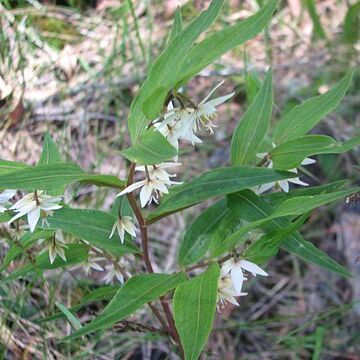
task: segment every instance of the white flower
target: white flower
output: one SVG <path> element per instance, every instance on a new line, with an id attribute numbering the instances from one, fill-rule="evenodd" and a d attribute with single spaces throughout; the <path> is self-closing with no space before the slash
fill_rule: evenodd
<path id="1" fill-rule="evenodd" d="M 121 270 L 122 266 L 123 266 L 121 262 L 120 261 L 117 263 L 112 263 L 106 266 L 105 269 L 107 272 L 106 276 L 103 279 L 107 285 L 113 282 L 114 278 L 116 278 L 118 282 L 120 282 L 122 285 L 124 282 L 124 276 Z"/>
<path id="2" fill-rule="evenodd" d="M 164 163 L 159 165 L 143 166 L 137 167 L 136 170 L 146 172 L 146 179 L 134 183 L 130 185 L 120 192 L 117 196 L 121 196 L 127 193 L 129 193 L 141 187 L 140 195 L 140 199 L 141 207 L 144 207 L 149 204 L 153 201 L 158 203 L 160 197 L 163 193 L 167 194 L 168 192 L 167 186 L 174 184 L 179 184 L 179 182 L 175 182 L 169 179 L 174 175 L 168 174 L 164 169 L 169 167 L 175 165 L 174 163 Z"/>
<path id="3" fill-rule="evenodd" d="M 242 294 L 242 290 L 243 282 L 248 279 L 245 276 L 243 271 L 251 272 L 253 276 L 260 275 L 265 276 L 269 275 L 256 264 L 244 259 L 240 260 L 235 260 L 232 258 L 225 262 L 224 262 L 221 268 L 221 275 L 224 276 L 230 274 L 232 285 L 235 291 L 237 297 Z"/>
<path id="4" fill-rule="evenodd" d="M 7 208 L 2 205 L 6 204 L 11 198 L 13 198 L 16 193 L 16 190 L 5 190 L 1 192 L 0 193 L 0 213 L 6 212 Z"/>
<path id="5" fill-rule="evenodd" d="M 211 96 L 224 82 L 223 80 L 216 86 L 211 91 L 198 105 L 198 108 L 194 111 L 193 116 L 195 118 L 195 122 L 194 126 L 196 131 L 196 126 L 202 125 L 211 133 L 213 133 L 213 127 L 217 126 L 213 124 L 213 120 L 217 118 L 218 115 L 216 107 L 225 102 L 235 94 L 234 92 L 208 101 Z"/>
<path id="6" fill-rule="evenodd" d="M 46 242 L 46 246 L 48 250 L 50 263 L 53 264 L 55 260 L 57 255 L 63 260 L 66 262 L 66 258 L 64 249 L 68 248 L 66 247 L 64 239 L 63 234 L 61 230 L 56 230 L 55 235 L 45 241 L 44 239 L 39 239 L 39 244 Z"/>
<path id="7" fill-rule="evenodd" d="M 24 196 L 21 200 L 17 201 L 14 205 L 9 208 L 17 213 L 13 218 L 9 220 L 8 224 L 10 224 L 22 216 L 27 215 L 28 223 L 32 233 L 35 229 L 37 224 L 41 216 L 44 219 L 46 216 L 51 215 L 53 210 L 61 209 L 63 205 L 59 205 L 59 202 L 63 199 L 60 197 L 52 197 L 43 193 L 43 191 L 37 191 L 39 192 L 30 193 Z"/>
<path id="8" fill-rule="evenodd" d="M 218 296 L 217 303 L 218 301 L 217 307 L 218 311 L 228 302 L 236 306 L 239 306 L 239 303 L 237 302 L 236 297 L 241 296 L 245 296 L 248 294 L 246 293 L 237 293 L 234 288 L 232 284 L 232 281 L 230 276 L 225 276 L 220 278 L 218 286 Z"/>
<path id="9" fill-rule="evenodd" d="M 98 261 L 104 260 L 104 258 L 98 257 L 96 257 L 96 254 L 91 253 L 93 252 L 90 252 L 87 260 L 82 263 L 83 268 L 86 275 L 90 275 L 88 274 L 92 271 L 90 270 L 103 271 L 104 271 L 104 269 L 100 264 L 99 266 Z"/>
<path id="10" fill-rule="evenodd" d="M 135 227 L 134 223 L 132 222 L 132 218 L 129 216 L 124 216 L 115 221 L 111 233 L 109 237 L 110 239 L 114 234 L 116 229 L 117 231 L 121 241 L 121 243 L 123 243 L 125 238 L 125 231 L 129 233 L 130 235 L 134 237 L 136 236 Z"/>

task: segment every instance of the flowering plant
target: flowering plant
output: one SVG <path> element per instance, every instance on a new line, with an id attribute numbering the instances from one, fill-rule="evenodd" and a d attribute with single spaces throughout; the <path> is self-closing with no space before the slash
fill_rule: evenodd
<path id="1" fill-rule="evenodd" d="M 211 331 L 216 308 L 220 311 L 230 303 L 238 307 L 241 297 L 246 295 L 246 282 L 250 276 L 271 276 L 271 269 L 264 270 L 268 261 L 281 248 L 301 258 L 342 276 L 349 276 L 348 271 L 304 238 L 299 231 L 313 209 L 344 198 L 358 192 L 359 188 L 345 188 L 346 180 L 319 186 L 310 186 L 301 179 L 297 169 L 314 163 L 316 154 L 337 154 L 345 152 L 360 144 L 360 136 L 341 142 L 328 136 L 308 134 L 311 129 L 340 103 L 351 83 L 353 72 L 349 71 L 332 89 L 295 107 L 270 127 L 273 105 L 272 74 L 269 70 L 256 96 L 237 125 L 230 144 L 230 166 L 210 170 L 189 181 L 181 182 L 175 175 L 181 165 L 179 151 L 183 142 L 195 146 L 203 141 L 201 131 L 213 134 L 219 121 L 217 107 L 233 98 L 234 93 L 215 97 L 222 81 L 200 102 L 191 99 L 183 89 L 189 80 L 228 51 L 254 37 L 268 24 L 278 4 L 272 0 L 256 14 L 237 24 L 211 34 L 196 42 L 215 20 L 224 1 L 213 0 L 208 8 L 183 29 L 180 8 L 177 12 L 167 46 L 153 63 L 147 77 L 130 108 L 128 127 L 133 145 L 121 152 L 129 162 L 127 180 L 110 175 L 85 173 L 77 164 L 64 162 L 49 134 L 45 135 L 42 155 L 38 164 L 33 166 L 2 160 L 0 166 L 0 220 L 13 228 L 16 238 L 3 262 L 2 271 L 6 270 L 12 261 L 22 255 L 26 256 L 31 247 L 40 246 L 40 253 L 25 266 L 3 275 L 1 281 L 5 282 L 46 270 L 80 265 L 88 275 L 93 271 L 103 273 L 103 281 L 114 286 L 102 286 L 97 289 L 97 299 L 102 295 L 109 304 L 87 324 L 81 324 L 73 310 L 59 307 L 75 330 L 63 340 L 69 340 L 111 327 L 147 304 L 161 328 L 161 333 L 171 339 L 179 354 L 185 359 L 198 359 Z M 163 218 L 211 199 L 215 200 L 186 230 L 178 244 L 178 268 L 172 273 L 166 273 L 155 267 L 149 251 L 152 242 L 148 234 L 149 227 Z M 74 208 L 64 200 L 64 189 L 73 182 L 107 187 L 118 193 L 112 212 Z M 294 185 L 307 186 L 298 190 Z"/>

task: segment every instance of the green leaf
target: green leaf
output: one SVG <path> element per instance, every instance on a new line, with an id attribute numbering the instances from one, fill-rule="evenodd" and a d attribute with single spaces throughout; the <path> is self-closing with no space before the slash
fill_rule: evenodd
<path id="1" fill-rule="evenodd" d="M 50 229 L 60 229 L 90 243 L 91 244 L 99 248 L 118 256 L 121 256 L 127 253 L 139 253 L 140 251 L 132 242 L 129 238 L 131 237 L 127 235 L 123 244 L 122 244 L 116 231 L 112 238 L 109 238 L 113 224 L 117 221 L 117 217 L 107 213 L 98 210 L 82 209 L 74 209 L 65 207 L 54 212 L 53 216 L 47 217 L 48 224 Z"/>
<path id="2" fill-rule="evenodd" d="M 178 35 L 180 34 L 183 29 L 183 22 L 182 17 L 181 8 L 179 5 L 176 10 L 174 20 L 169 38 L 168 43 L 172 43 L 177 36 Z"/>
<path id="3" fill-rule="evenodd" d="M 360 187 L 344 190 L 335 192 L 327 194 L 316 195 L 310 196 L 299 196 L 285 201 L 280 204 L 271 215 L 272 218 L 277 217 L 289 216 L 294 215 L 299 215 L 314 209 L 314 208 L 319 207 L 346 197 L 352 194 L 360 191 Z"/>
<path id="4" fill-rule="evenodd" d="M 0 188 L 13 189 L 20 189 L 30 191 L 38 190 L 55 191 L 61 189 L 63 193 L 66 186 L 72 182 L 79 181 L 86 183 L 90 183 L 122 189 L 126 183 L 113 176 L 107 175 L 102 175 L 86 174 L 78 165 L 71 163 L 58 163 L 56 164 L 40 165 L 33 167 L 28 167 L 2 175 L 0 175 Z"/>
<path id="5" fill-rule="evenodd" d="M 168 142 L 166 138 L 157 131 L 150 130 L 142 134 L 140 139 L 137 143 L 126 150 L 122 151 L 122 155 L 131 161 L 138 164 L 143 165 L 147 165 L 158 164 L 165 161 L 173 158 L 177 154 L 177 150 Z"/>
<path id="6" fill-rule="evenodd" d="M 82 328 L 82 326 L 80 322 L 72 312 L 68 310 L 66 306 L 61 303 L 57 301 L 55 304 L 64 315 L 65 315 L 69 322 L 75 330 L 78 330 Z"/>
<path id="7" fill-rule="evenodd" d="M 231 141 L 231 161 L 233 165 L 249 165 L 253 163 L 259 148 L 267 132 L 272 111 L 273 98 L 272 81 L 272 72 L 269 71 L 263 84 L 260 90 L 240 121 L 240 122 L 236 128 Z"/>
<path id="8" fill-rule="evenodd" d="M 315 36 L 316 35 L 322 39 L 326 39 L 326 35 L 320 21 L 319 15 L 317 14 L 315 2 L 314 0 L 305 0 L 305 4 L 306 6 L 313 23 Z"/>
<path id="9" fill-rule="evenodd" d="M 262 85 L 257 74 L 254 72 L 249 72 L 251 73 L 246 72 L 245 75 L 245 81 L 246 95 L 247 105 L 251 105 Z"/>
<path id="10" fill-rule="evenodd" d="M 22 163 L 11 161 L 4 160 L 0 160 L 0 176 L 4 174 L 19 170 L 27 167 L 27 165 Z M 1 184 L 0 187 L 1 189 Z"/>
<path id="11" fill-rule="evenodd" d="M 44 165 L 57 163 L 61 163 L 63 162 L 60 153 L 51 137 L 49 133 L 48 132 L 45 134 L 43 147 L 40 159 L 38 163 L 38 165 Z"/>
<path id="12" fill-rule="evenodd" d="M 202 352 L 211 331 L 216 308 L 218 283 L 220 272 L 219 264 L 214 263 L 202 274 L 188 281 L 182 283 L 176 288 L 174 296 L 174 316 L 176 328 L 177 328 L 184 351 L 186 360 L 197 360 Z"/>
<path id="13" fill-rule="evenodd" d="M 293 223 L 281 229 L 278 229 L 272 232 L 267 233 L 254 243 L 249 246 L 245 251 L 243 255 L 246 259 L 258 264 L 264 263 L 277 254 L 278 251 L 283 240 L 301 227 L 307 218 L 309 214 L 304 214 L 298 219 Z"/>
<path id="14" fill-rule="evenodd" d="M 179 73 L 181 77 L 174 88 L 178 88 L 198 73 L 207 66 L 211 64 L 227 52 L 253 38 L 263 30 L 265 26 L 269 23 L 276 8 L 278 2 L 275 0 L 270 0 L 267 5 L 254 15 L 240 21 L 236 24 L 214 33 L 210 35 L 190 50 L 183 64 Z"/>
<path id="15" fill-rule="evenodd" d="M 57 256 L 53 264 L 50 263 L 49 256 L 47 251 L 43 252 L 35 258 L 35 265 L 31 264 L 28 264 L 19 269 L 15 270 L 6 277 L 1 279 L 0 283 L 6 283 L 35 272 L 38 270 L 42 271 L 47 270 L 52 270 L 57 268 L 70 266 L 87 260 L 88 256 L 88 246 L 81 244 L 68 244 L 66 249 L 64 250 L 67 261 L 66 262 Z"/>
<path id="16" fill-rule="evenodd" d="M 319 154 L 339 154 L 350 150 L 355 147 L 360 145 L 360 135 L 357 136 L 345 142 L 340 142 L 328 136 L 320 135 L 307 135 L 291 140 L 276 147 L 270 152 L 270 156 L 274 164 L 274 168 L 281 170 L 286 170 L 298 167 L 306 157 Z"/>
<path id="17" fill-rule="evenodd" d="M 130 108 L 128 120 L 128 125 L 132 143 L 136 143 L 140 136 L 145 130 L 149 119 L 154 119 L 159 115 L 169 90 L 173 87 L 178 80 L 182 64 L 186 54 L 199 36 L 203 32 L 214 22 L 223 4 L 223 0 L 213 0 L 207 10 L 203 12 L 182 31 L 166 48 L 157 58 L 150 69 L 148 77 L 134 100 Z"/>
<path id="18" fill-rule="evenodd" d="M 307 196 L 331 193 L 339 189 L 349 182 L 347 180 L 340 180 L 323 185 L 317 186 L 313 186 L 306 188 L 298 188 L 291 191 L 287 193 L 279 191 L 280 192 L 275 192 L 263 195 L 262 194 L 262 198 L 269 202 L 272 206 L 277 207 L 284 201 L 295 197 L 302 196 Z"/>
<path id="19" fill-rule="evenodd" d="M 271 232 L 275 229 L 281 229 L 291 224 L 290 220 L 286 218 L 279 218 L 267 220 L 274 211 L 274 208 L 263 199 L 251 191 L 247 190 L 229 196 L 233 201 L 231 205 L 229 201 L 229 206 L 243 219 L 249 222 L 255 222 L 265 219 L 265 223 L 262 225 L 262 229 L 267 232 Z M 347 277 L 351 276 L 347 270 L 309 242 L 305 240 L 299 232 L 295 232 L 287 237 L 281 244 L 281 247 L 290 252 L 300 257 L 305 261 L 318 265 L 328 271 Z"/>
<path id="20" fill-rule="evenodd" d="M 71 340 L 101 329 L 107 329 L 117 322 L 122 320 L 133 313 L 145 304 L 154 300 L 165 294 L 176 287 L 184 278 L 184 274 L 180 273 L 175 275 L 155 274 L 138 275 L 129 279 L 122 288 L 120 288 L 114 297 L 104 310 L 92 321 L 79 330 L 69 336 L 64 338 L 64 340 Z"/>
<path id="21" fill-rule="evenodd" d="M 0 213 L 0 223 L 8 222 L 11 218 L 11 217 L 8 213 L 4 212 L 5 213 Z"/>
<path id="22" fill-rule="evenodd" d="M 357 42 L 360 36 L 360 22 L 359 18 L 360 8 L 360 2 L 357 2 L 356 4 L 350 5 L 346 14 L 343 27 L 343 36 L 346 42 L 353 44 Z"/>
<path id="23" fill-rule="evenodd" d="M 304 135 L 314 127 L 323 117 L 332 111 L 338 106 L 345 95 L 351 83 L 354 72 L 352 69 L 330 90 L 324 94 L 311 98 L 296 106 L 283 117 L 280 120 L 277 125 L 274 135 L 274 141 L 277 145 Z"/>
<path id="24" fill-rule="evenodd" d="M 234 166 L 215 169 L 204 173 L 193 180 L 182 185 L 175 186 L 170 190 L 169 194 L 163 196 L 160 207 L 149 216 L 150 222 L 157 218 L 174 212 L 196 204 L 212 197 L 225 195 L 251 187 L 275 181 L 295 177 L 298 175 L 290 172 L 279 172 L 271 169 L 250 167 Z"/>
<path id="25" fill-rule="evenodd" d="M 54 231 L 44 230 L 40 230 L 36 229 L 33 233 L 29 232 L 25 233 L 18 241 L 18 244 L 21 244 L 21 247 L 15 243 L 11 246 L 4 259 L 1 266 L 0 271 L 2 271 L 8 266 L 9 266 L 12 261 L 20 255 L 23 254 L 24 250 L 30 247 L 37 241 L 40 239 L 48 239 L 54 235 Z"/>
<path id="26" fill-rule="evenodd" d="M 219 225 L 229 211 L 226 206 L 226 201 L 223 199 L 211 206 L 200 215 L 190 226 L 185 233 L 183 238 L 180 244 L 178 260 L 180 266 L 186 266 L 197 262 L 206 252 L 213 238 L 213 232 Z"/>
<path id="27" fill-rule="evenodd" d="M 90 303 L 98 301 L 110 301 L 115 295 L 119 289 L 119 286 L 114 286 L 104 286 L 94 290 L 90 292 L 82 298 L 81 302 L 74 306 L 69 309 L 73 314 L 79 310 Z M 64 316 L 63 312 L 58 312 L 53 315 L 44 319 L 40 319 L 39 322 L 43 322 L 54 321 L 63 318 Z"/>

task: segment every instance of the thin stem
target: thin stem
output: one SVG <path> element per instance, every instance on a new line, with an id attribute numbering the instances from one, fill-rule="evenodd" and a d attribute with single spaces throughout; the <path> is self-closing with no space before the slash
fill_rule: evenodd
<path id="1" fill-rule="evenodd" d="M 189 272 L 198 268 L 201 268 L 210 265 L 212 262 L 212 260 L 208 260 L 210 261 L 205 261 L 194 265 L 186 268 L 185 271 L 185 272 Z M 233 257 L 233 254 L 228 254 L 230 255 L 227 255 L 217 261 L 219 265 L 220 264 L 221 264 Z"/>

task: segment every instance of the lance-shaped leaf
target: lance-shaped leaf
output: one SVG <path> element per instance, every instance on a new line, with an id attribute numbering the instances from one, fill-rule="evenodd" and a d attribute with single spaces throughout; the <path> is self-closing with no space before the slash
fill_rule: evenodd
<path id="1" fill-rule="evenodd" d="M 355 188 L 347 189 L 348 190 L 337 191 L 332 193 L 308 196 L 299 196 L 285 201 L 280 204 L 271 215 L 272 218 L 279 217 L 297 215 L 307 212 L 313 209 L 330 203 L 346 197 L 350 195 L 360 191 L 360 186 Z"/>
<path id="2" fill-rule="evenodd" d="M 313 23 L 313 27 L 315 35 L 322 39 L 326 39 L 326 35 L 324 30 L 321 24 L 319 15 L 318 14 L 316 8 L 316 4 L 315 0 L 305 0 L 304 2 Z"/>
<path id="3" fill-rule="evenodd" d="M 40 159 L 39 160 L 38 165 L 42 165 L 58 163 L 62 163 L 63 161 L 60 153 L 49 133 L 47 132 L 45 135 L 44 140 L 43 147 Z"/>
<path id="4" fill-rule="evenodd" d="M 306 134 L 310 130 L 326 115 L 335 109 L 340 103 L 347 91 L 351 83 L 354 71 L 349 71 L 333 88 L 324 94 L 311 98 L 296 106 L 283 117 L 281 118 L 276 127 L 274 135 L 274 142 L 278 145 Z"/>
<path id="5" fill-rule="evenodd" d="M 349 6 L 345 18 L 343 26 L 343 37 L 346 42 L 354 44 L 358 41 L 360 34 L 360 21 L 359 17 L 360 13 L 360 2 L 358 2 L 354 4 Z"/>
<path id="6" fill-rule="evenodd" d="M 253 38 L 263 30 L 265 26 L 269 23 L 276 8 L 278 2 L 275 0 L 270 0 L 259 12 L 252 16 L 220 31 L 218 31 L 210 35 L 200 42 L 190 50 L 183 64 L 179 73 L 181 77 L 175 87 L 177 88 L 181 86 L 207 66 L 214 62 L 227 52 Z"/>
<path id="7" fill-rule="evenodd" d="M 184 350 L 186 360 L 197 360 L 199 357 L 206 343 L 211 330 L 216 308 L 217 294 L 220 269 L 218 264 L 214 263 L 202 274 L 188 281 L 182 283 L 176 288 L 174 298 L 174 314 L 175 324 L 179 334 L 181 343 Z"/>
<path id="8" fill-rule="evenodd" d="M 240 121 L 240 122 L 236 128 L 231 141 L 231 161 L 233 165 L 249 165 L 253 163 L 259 148 L 266 134 L 271 116 L 273 100 L 272 81 L 272 73 L 269 71 L 263 84 L 260 90 Z"/>
<path id="9" fill-rule="evenodd" d="M 306 135 L 286 142 L 276 147 L 270 152 L 270 156 L 274 164 L 274 168 L 281 170 L 286 170 L 298 167 L 305 157 L 320 154 L 339 154 L 350 150 L 355 147 L 360 145 L 360 135 L 344 142 L 340 142 L 328 136 L 320 135 Z"/>
<path id="10" fill-rule="evenodd" d="M 152 301 L 165 294 L 176 287 L 180 283 L 184 280 L 184 275 L 182 273 L 174 275 L 154 274 L 138 275 L 131 278 L 126 282 L 124 286 L 120 288 L 112 300 L 100 314 L 92 321 L 84 326 L 79 330 L 64 339 L 67 340 L 73 339 L 101 329 L 106 329 L 113 326 L 117 322 L 122 320 L 133 313 L 147 303 Z"/>
<path id="11" fill-rule="evenodd" d="M 177 154 L 177 150 L 168 142 L 166 138 L 157 131 L 148 130 L 142 134 L 140 139 L 137 143 L 126 150 L 122 151 L 122 155 L 131 161 L 141 165 L 145 165 L 158 164 L 165 161 L 173 158 Z"/>
<path id="12" fill-rule="evenodd" d="M 179 250 L 178 261 L 181 266 L 185 266 L 197 262 L 206 252 L 209 246 L 212 241 L 214 230 L 218 227 L 221 222 L 230 212 L 226 205 L 225 199 L 223 199 L 211 206 L 200 215 L 190 226 L 186 231 L 180 245 Z"/>
<path id="13" fill-rule="evenodd" d="M 67 262 L 61 259 L 58 255 L 52 265 L 50 262 L 48 252 L 43 252 L 35 258 L 35 264 L 28 264 L 19 269 L 15 270 L 8 276 L 0 280 L 0 283 L 7 283 L 14 280 L 32 273 L 40 271 L 58 269 L 56 268 L 65 267 L 80 263 L 88 259 L 88 246 L 81 244 L 68 244 L 64 250 Z"/>
<path id="14" fill-rule="evenodd" d="M 178 35 L 180 34 L 183 29 L 183 22 L 182 17 L 181 8 L 182 7 L 178 6 L 175 13 L 174 20 L 171 30 L 169 38 L 168 43 L 172 43 L 177 36 Z"/>
<path id="15" fill-rule="evenodd" d="M 215 169 L 204 173 L 190 182 L 171 188 L 170 192 L 162 198 L 160 207 L 149 216 L 150 222 L 159 217 L 185 208 L 196 204 L 210 198 L 217 196 L 221 196 L 248 188 L 271 182 L 298 176 L 297 174 L 290 172 L 281 172 L 270 169 L 250 167 L 234 166 Z"/>
<path id="16" fill-rule="evenodd" d="M 112 238 L 109 238 L 113 224 L 117 221 L 117 217 L 107 213 L 97 210 L 74 209 L 65 207 L 54 212 L 53 216 L 47 217 L 48 227 L 51 229 L 60 229 L 90 243 L 90 244 L 118 256 L 121 256 L 126 253 L 139 253 L 140 251 L 132 242 L 129 235 L 127 235 L 123 244 L 122 244 L 116 231 Z"/>
<path id="17" fill-rule="evenodd" d="M 286 218 L 276 218 L 268 221 L 275 209 L 263 199 L 251 191 L 246 190 L 229 196 L 229 205 L 239 216 L 241 218 L 249 222 L 254 222 L 265 219 L 262 229 L 267 232 L 271 232 L 276 229 L 280 229 L 289 226 L 292 222 Z M 346 269 L 320 250 L 316 248 L 313 244 L 305 240 L 299 232 L 295 232 L 290 235 L 281 243 L 281 247 L 290 252 L 298 256 L 307 262 L 315 264 L 331 272 L 347 277 L 351 276 Z"/>
<path id="18" fill-rule="evenodd" d="M 28 167 L 0 175 L 0 188 L 13 189 L 20 189 L 30 191 L 38 190 L 57 191 L 60 189 L 64 190 L 67 185 L 73 182 L 78 181 L 86 183 L 90 183 L 122 189 L 125 183 L 114 176 L 108 175 L 86 174 L 78 165 L 71 163 L 59 163 L 57 164 L 40 165 L 33 167 Z"/>
<path id="19" fill-rule="evenodd" d="M 27 165 L 22 163 L 11 161 L 4 160 L 0 160 L 0 175 L 1 175 L 19 170 L 28 167 Z M 1 184 L 0 187 L 1 189 Z"/>
<path id="20" fill-rule="evenodd" d="M 165 49 L 154 62 L 149 72 L 148 77 L 131 105 L 128 120 L 128 126 L 132 142 L 136 143 L 140 136 L 145 130 L 149 119 L 153 119 L 157 117 L 161 110 L 168 92 L 178 80 L 180 70 L 186 54 L 200 35 L 203 32 L 214 22 L 223 4 L 223 0 L 213 0 L 208 9 L 202 13 L 179 33 L 176 37 Z"/>

